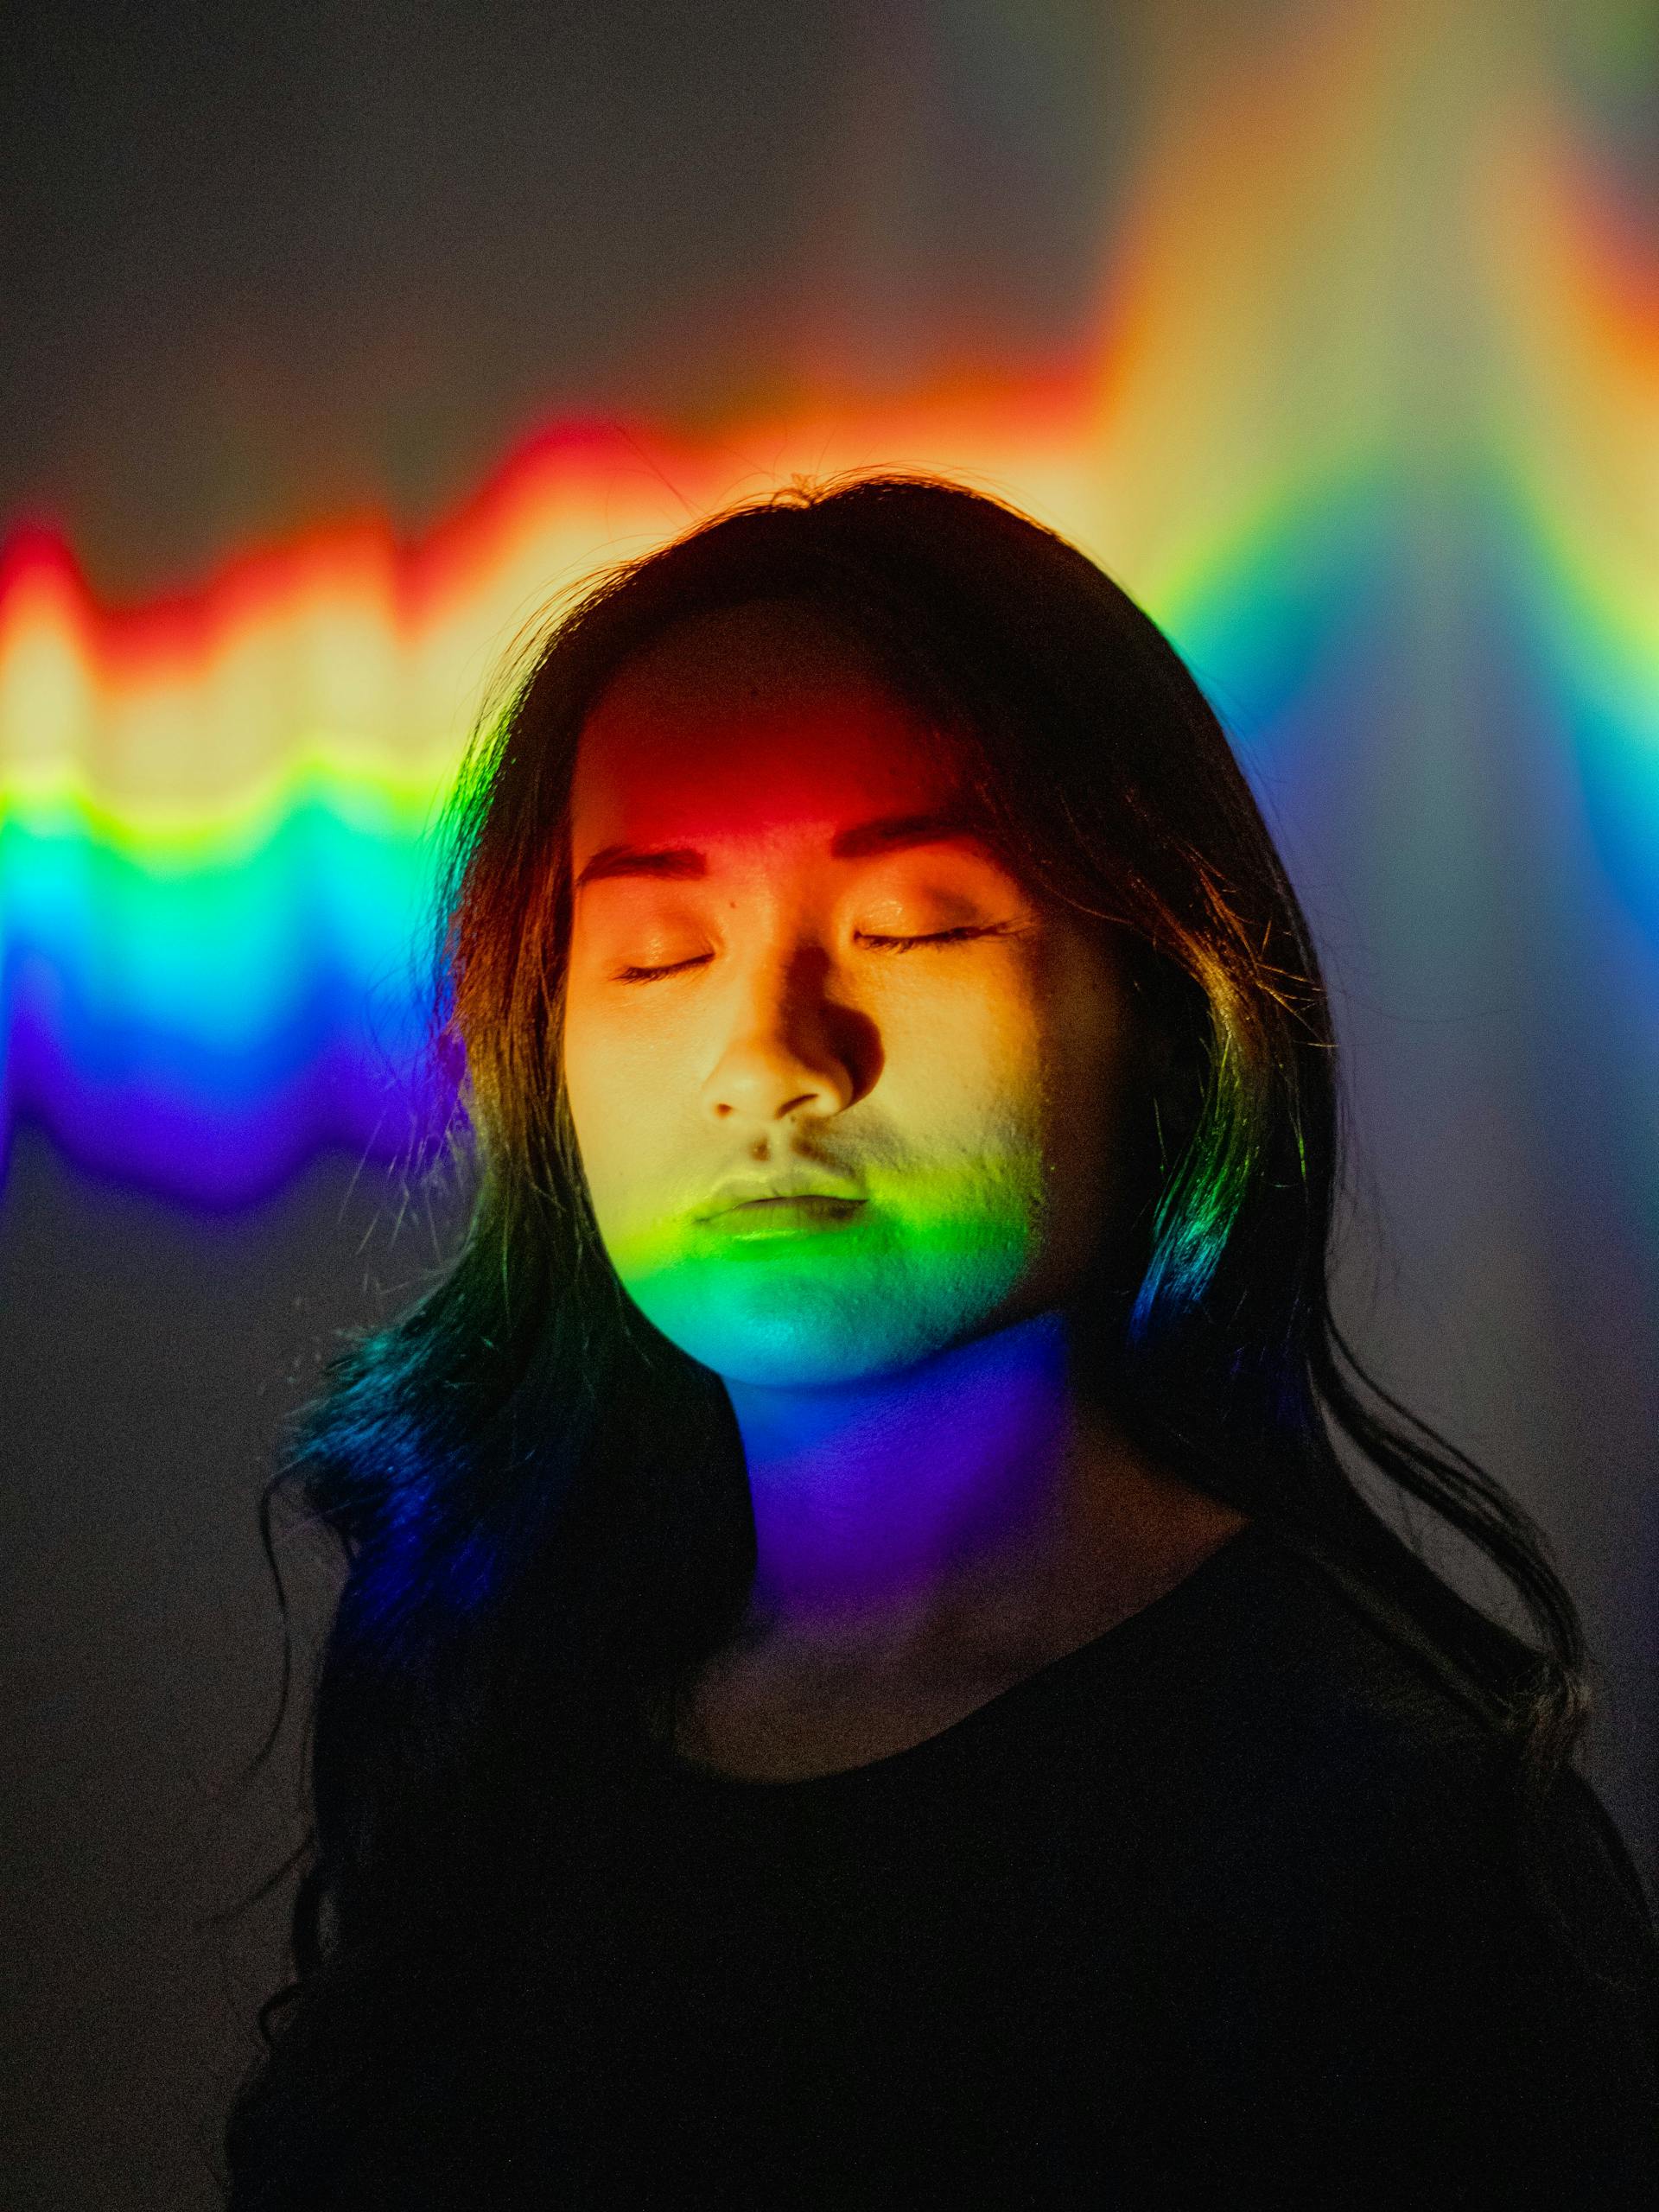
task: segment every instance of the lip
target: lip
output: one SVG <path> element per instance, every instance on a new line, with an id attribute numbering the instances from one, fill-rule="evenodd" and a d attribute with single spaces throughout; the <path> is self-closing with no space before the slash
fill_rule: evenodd
<path id="1" fill-rule="evenodd" d="M 724 1237 L 753 1239 L 829 1233 L 855 1220 L 864 1202 L 817 1192 L 753 1198 L 730 1205 L 716 1214 L 704 1217 L 705 1224 Z"/>
<path id="2" fill-rule="evenodd" d="M 766 1174 L 733 1176 L 717 1188 L 708 1208 L 698 1218 L 705 1222 L 726 1217 L 728 1214 L 754 1207 L 776 1207 L 780 1212 L 791 1211 L 791 1202 L 822 1201 L 826 1211 L 833 1205 L 842 1209 L 863 1204 L 865 1193 L 838 1185 L 832 1174 L 801 1169 Z"/>

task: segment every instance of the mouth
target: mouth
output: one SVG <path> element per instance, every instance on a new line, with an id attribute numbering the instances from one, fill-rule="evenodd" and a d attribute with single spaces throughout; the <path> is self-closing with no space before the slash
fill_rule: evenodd
<path id="1" fill-rule="evenodd" d="M 862 1212 L 864 1201 L 819 1194 L 793 1194 L 752 1199 L 736 1204 L 706 1219 L 704 1226 L 726 1236 L 760 1236 L 821 1233 L 849 1224 Z"/>
<path id="2" fill-rule="evenodd" d="M 853 1208 L 863 1202 L 829 1193 L 802 1192 L 780 1194 L 743 1201 L 727 1211 L 747 1211 L 761 1209 L 812 1207 Z"/>

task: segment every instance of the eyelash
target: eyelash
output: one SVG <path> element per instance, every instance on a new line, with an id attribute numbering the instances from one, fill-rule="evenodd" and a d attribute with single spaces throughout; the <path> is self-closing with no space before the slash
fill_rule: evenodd
<path id="1" fill-rule="evenodd" d="M 995 926 L 963 925 L 950 930 L 911 938 L 891 938 L 861 933 L 861 943 L 885 950 L 903 952 L 925 945 L 937 946 L 1000 933 Z M 700 964 L 709 956 L 699 956 L 695 959 L 659 968 L 629 967 L 617 972 L 613 980 L 631 983 L 659 978 Z"/>

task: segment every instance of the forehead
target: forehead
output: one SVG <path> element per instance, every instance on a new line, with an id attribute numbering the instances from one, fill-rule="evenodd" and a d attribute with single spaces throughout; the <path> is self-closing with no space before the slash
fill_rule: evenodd
<path id="1" fill-rule="evenodd" d="M 778 600 L 725 610 L 678 625 L 630 661 L 606 688 L 582 722 L 570 804 L 575 864 L 600 846 L 669 836 L 741 842 L 801 824 L 830 824 L 884 812 L 919 810 L 946 797 L 954 783 L 947 748 L 926 719 L 885 681 L 867 650 L 806 602 Z"/>

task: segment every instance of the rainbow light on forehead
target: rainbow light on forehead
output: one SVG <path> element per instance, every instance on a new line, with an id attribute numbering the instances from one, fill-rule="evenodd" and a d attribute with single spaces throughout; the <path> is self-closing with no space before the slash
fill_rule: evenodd
<path id="1" fill-rule="evenodd" d="M 693 440 L 645 424 L 566 421 L 524 443 L 463 507 L 415 545 L 371 516 L 240 554 L 192 590 L 135 607 L 97 605 L 59 536 L 16 529 L 0 556 L 0 1135 L 27 1117 L 88 1170 L 211 1211 L 258 1201 L 325 1145 L 389 1160 L 445 1114 L 448 1096 L 417 1077 L 433 825 L 502 653 L 602 564 L 645 550 L 728 501 L 849 467 L 935 467 L 1006 497 L 1085 547 L 1165 625 L 1239 738 L 1247 770 L 1291 775 L 1309 744 L 1341 744 L 1357 697 L 1355 642 L 1388 620 L 1389 580 L 1435 527 L 1422 483 L 1451 484 L 1522 685 L 1547 713 L 1606 893 L 1659 978 L 1659 283 L 1613 176 L 1537 68 L 1473 83 L 1452 202 L 1428 212 L 1452 236 L 1440 313 L 1402 326 L 1387 293 L 1389 194 L 1416 157 L 1402 70 L 1424 26 L 1408 7 L 1390 35 L 1357 10 L 1249 84 L 1183 92 L 1108 243 L 1112 272 L 1086 358 L 1045 378 L 951 377 L 897 404 L 820 392 Z"/>

